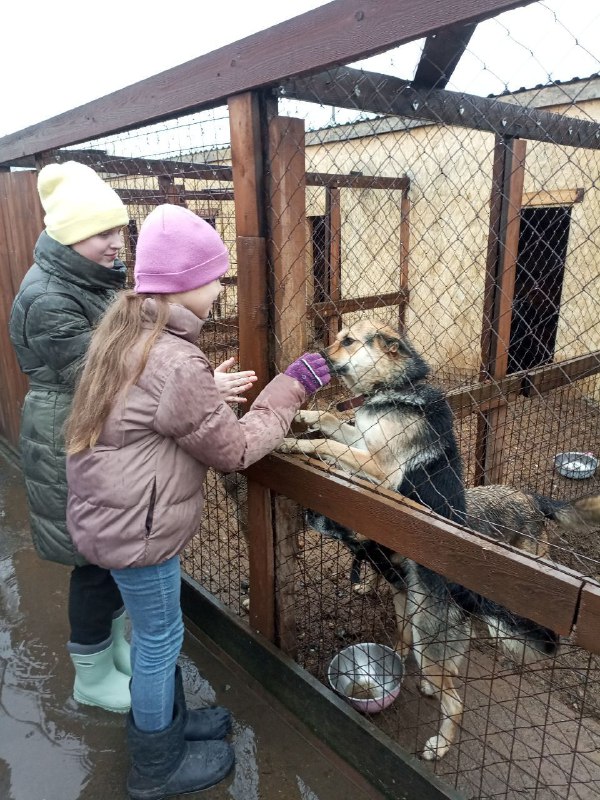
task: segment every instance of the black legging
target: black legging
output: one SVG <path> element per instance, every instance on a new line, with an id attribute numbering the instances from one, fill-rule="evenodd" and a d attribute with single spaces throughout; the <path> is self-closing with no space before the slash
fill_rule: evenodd
<path id="1" fill-rule="evenodd" d="M 71 629 L 70 641 L 77 644 L 88 645 L 100 644 L 110 637 L 113 615 L 123 607 L 122 598 L 109 570 L 93 565 L 73 567 L 70 580 L 69 603 L 69 618 Z"/>

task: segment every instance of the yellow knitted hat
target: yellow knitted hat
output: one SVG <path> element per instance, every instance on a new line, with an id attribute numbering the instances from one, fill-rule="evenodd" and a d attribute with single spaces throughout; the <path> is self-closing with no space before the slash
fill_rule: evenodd
<path id="1" fill-rule="evenodd" d="M 49 164 L 40 171 L 38 178 L 38 190 L 42 205 L 46 214 L 44 219 L 47 235 L 64 245 L 77 243 L 102 232 L 127 224 L 129 219 L 127 209 L 115 191 L 90 168 L 75 161 L 69 161 L 61 164 Z"/>

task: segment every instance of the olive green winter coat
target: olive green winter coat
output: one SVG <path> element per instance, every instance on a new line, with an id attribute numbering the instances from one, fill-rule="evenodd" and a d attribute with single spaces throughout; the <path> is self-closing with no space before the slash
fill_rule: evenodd
<path id="1" fill-rule="evenodd" d="M 25 477 L 33 540 L 36 550 L 42 558 L 69 565 L 86 563 L 75 549 L 66 528 L 66 512 L 67 492 L 63 428 L 70 408 L 77 372 L 90 339 L 92 328 L 104 312 L 117 291 L 125 286 L 126 268 L 119 260 L 112 270 L 88 260 L 69 247 L 62 245 L 43 232 L 38 239 L 34 253 L 35 262 L 25 276 L 13 304 L 9 325 L 11 339 L 22 371 L 29 377 L 30 387 L 23 405 L 20 440 L 22 464 Z"/>

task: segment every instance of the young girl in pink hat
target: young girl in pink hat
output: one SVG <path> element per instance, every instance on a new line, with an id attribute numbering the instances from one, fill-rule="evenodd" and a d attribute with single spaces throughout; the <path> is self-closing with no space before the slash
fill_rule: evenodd
<path id="1" fill-rule="evenodd" d="M 305 354 L 269 383 L 240 420 L 219 393 L 209 361 L 196 344 L 201 328 L 221 290 L 220 280 L 229 265 L 227 249 L 213 227 L 185 208 L 165 204 L 152 211 L 143 224 L 138 238 L 134 290 L 122 293 L 107 313 L 94 334 L 74 401 L 67 431 L 68 525 L 77 547 L 90 562 L 111 570 L 132 622 L 131 712 L 128 718 L 128 739 L 132 760 L 127 786 L 132 800 L 155 800 L 212 786 L 226 776 L 234 762 L 232 747 L 223 740 L 230 728 L 229 711 L 219 708 L 187 712 L 177 660 L 183 639 L 179 554 L 198 530 L 202 516 L 204 479 L 209 466 L 229 473 L 248 466 L 279 446 L 304 398 L 330 381 L 326 362 L 318 353 Z"/>

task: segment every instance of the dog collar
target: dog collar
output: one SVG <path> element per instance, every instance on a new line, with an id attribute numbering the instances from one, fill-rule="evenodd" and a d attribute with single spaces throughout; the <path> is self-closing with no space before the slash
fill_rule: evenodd
<path id="1" fill-rule="evenodd" d="M 336 405 L 336 409 L 340 412 L 350 410 L 354 408 L 360 407 L 367 400 L 367 396 L 363 394 L 352 398 L 348 400 L 342 401 Z"/>

